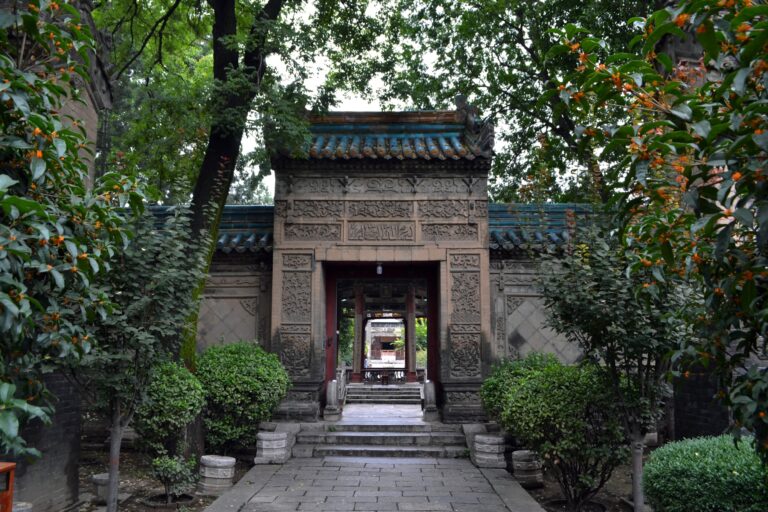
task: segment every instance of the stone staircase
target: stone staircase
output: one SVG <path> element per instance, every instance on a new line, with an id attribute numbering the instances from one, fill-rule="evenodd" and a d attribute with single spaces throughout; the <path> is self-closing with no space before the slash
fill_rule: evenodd
<path id="1" fill-rule="evenodd" d="M 346 403 L 371 404 L 421 404 L 421 386 L 416 384 L 396 385 L 376 385 L 348 384 L 346 391 Z"/>
<path id="2" fill-rule="evenodd" d="M 350 456 L 359 457 L 397 457 L 450 458 L 467 457 L 469 453 L 465 436 L 460 425 L 448 425 L 436 423 L 409 423 L 399 424 L 349 423 L 340 422 L 336 424 L 302 424 L 302 431 L 297 434 L 296 441 L 291 454 L 295 457 Z"/>

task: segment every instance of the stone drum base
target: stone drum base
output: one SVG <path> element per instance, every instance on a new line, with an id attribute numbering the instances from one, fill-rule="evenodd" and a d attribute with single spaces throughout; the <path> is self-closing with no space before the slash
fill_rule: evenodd
<path id="1" fill-rule="evenodd" d="M 231 457 L 212 455 L 203 455 L 200 460 L 200 478 L 198 484 L 197 494 L 218 496 L 228 489 L 233 486 L 235 458 Z"/>

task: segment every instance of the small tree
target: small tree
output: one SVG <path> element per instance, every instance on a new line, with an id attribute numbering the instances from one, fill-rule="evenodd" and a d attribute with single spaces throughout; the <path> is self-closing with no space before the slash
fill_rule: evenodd
<path id="1" fill-rule="evenodd" d="M 177 363 L 168 361 L 154 367 L 149 383 L 146 397 L 136 410 L 134 426 L 143 445 L 147 447 L 152 455 L 181 455 L 187 428 L 195 419 L 202 410 L 205 403 L 203 388 L 197 378 L 184 367 Z"/>
<path id="2" fill-rule="evenodd" d="M 707 1 L 682 0 L 645 18 L 630 20 L 637 31 L 633 51 L 609 55 L 604 44 L 571 25 L 564 28 L 559 52 L 579 52 L 579 67 L 559 85 L 564 96 L 583 99 L 571 102 L 571 109 L 589 109 L 594 123 L 577 128 L 583 144 L 605 144 L 624 155 L 625 193 L 621 202 L 626 230 L 643 255 L 631 267 L 641 275 L 652 268 L 657 283 L 683 276 L 702 288 L 702 313 L 693 318 L 700 334 L 676 354 L 714 369 L 721 382 L 717 397 L 732 409 L 733 431 L 738 437 L 744 428 L 754 433 L 754 446 L 768 463 L 768 375 L 758 360 L 765 353 L 768 328 L 768 193 L 765 162 L 768 157 L 768 117 L 765 112 L 768 72 L 768 5 L 751 0 Z M 699 64 L 678 65 L 659 42 L 696 41 L 703 50 Z M 616 126 L 601 114 L 615 109 L 630 113 L 632 121 Z"/>
<path id="3" fill-rule="evenodd" d="M 605 376 L 593 365 L 575 366 L 564 366 L 555 360 L 540 359 L 531 364 L 518 367 L 515 377 L 508 380 L 509 388 L 501 394 L 500 422 L 528 447 L 540 453 L 546 467 L 553 473 L 567 502 L 569 511 L 578 512 L 607 482 L 615 468 L 625 460 L 627 453 L 624 432 Z"/>
<path id="4" fill-rule="evenodd" d="M 117 510 L 117 498 L 120 448 L 125 428 L 132 420 L 135 412 L 145 398 L 154 365 L 177 355 L 194 304 L 192 291 L 203 275 L 204 261 L 200 251 L 189 242 L 189 221 L 182 211 L 171 211 L 162 224 L 152 215 L 143 215 L 131 220 L 135 237 L 115 264 L 104 285 L 110 288 L 117 312 L 97 324 L 98 343 L 84 360 L 82 370 L 75 369 L 72 373 L 73 380 L 79 384 L 84 396 L 100 407 L 110 419 L 109 491 L 107 505 L 109 512 Z"/>
<path id="5" fill-rule="evenodd" d="M 660 415 L 664 400 L 668 393 L 666 381 L 672 351 L 678 347 L 683 334 L 683 323 L 671 314 L 678 307 L 674 288 L 656 282 L 653 290 L 640 282 L 648 276 L 627 273 L 627 268 L 637 259 L 630 251 L 617 245 L 616 241 L 593 228 L 581 231 L 582 237 L 574 252 L 548 263 L 542 273 L 543 296 L 547 308 L 549 326 L 580 346 L 588 357 L 599 361 L 610 385 L 621 418 L 632 443 L 633 495 L 636 510 L 643 510 L 642 479 L 642 461 L 645 434 Z"/>
<path id="6" fill-rule="evenodd" d="M 87 65 L 92 47 L 91 35 L 76 9 L 66 1 L 31 0 L 22 2 L 4 2 L 0 15 L 0 242 L 0 382 L 5 383 L 0 390 L 0 453 L 39 454 L 20 437 L 20 427 L 26 419 L 37 418 L 47 422 L 53 409 L 43 381 L 44 372 L 76 363 L 89 350 L 94 339 L 90 324 L 94 317 L 107 314 L 109 300 L 95 278 L 109 266 L 109 259 L 123 245 L 127 233 L 115 208 L 136 195 L 131 183 L 111 173 L 88 186 L 87 163 L 80 156 L 89 149 L 81 122 L 61 114 L 63 104 L 78 102 L 78 80 L 88 80 Z"/>

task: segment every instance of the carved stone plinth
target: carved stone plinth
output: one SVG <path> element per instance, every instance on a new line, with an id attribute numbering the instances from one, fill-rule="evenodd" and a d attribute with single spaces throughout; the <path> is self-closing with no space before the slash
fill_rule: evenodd
<path id="1" fill-rule="evenodd" d="M 235 471 L 235 467 L 236 459 L 232 457 L 213 455 L 203 455 L 200 460 L 200 468 L 199 473 L 200 477 L 198 481 L 197 494 L 212 496 L 218 496 L 228 489 L 232 487 Z"/>

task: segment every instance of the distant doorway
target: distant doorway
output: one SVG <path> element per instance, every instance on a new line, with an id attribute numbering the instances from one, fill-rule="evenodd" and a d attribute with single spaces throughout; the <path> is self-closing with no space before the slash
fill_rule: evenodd
<path id="1" fill-rule="evenodd" d="M 375 264 L 339 267 L 329 264 L 326 270 L 327 321 L 329 341 L 326 345 L 327 377 L 336 378 L 343 374 L 346 382 L 387 385 L 422 382 L 426 379 L 437 380 L 439 368 L 437 329 L 437 264 L 388 264 L 383 266 Z"/>

